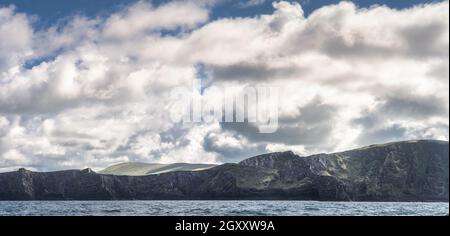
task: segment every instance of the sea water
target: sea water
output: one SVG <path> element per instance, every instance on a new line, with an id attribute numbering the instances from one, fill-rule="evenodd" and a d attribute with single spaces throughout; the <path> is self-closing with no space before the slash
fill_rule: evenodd
<path id="1" fill-rule="evenodd" d="M 437 203 L 401 202 L 328 202 L 306 201 L 0 201 L 0 215 L 21 216 L 139 216 L 214 216 L 218 215 L 233 216 L 436 216 L 449 214 L 449 202 Z"/>

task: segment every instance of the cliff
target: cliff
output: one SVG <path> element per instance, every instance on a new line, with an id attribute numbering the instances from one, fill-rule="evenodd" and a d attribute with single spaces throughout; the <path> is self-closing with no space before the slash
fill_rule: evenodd
<path id="1" fill-rule="evenodd" d="M 200 171 L 184 171 L 142 176 L 125 176 L 98 174 L 89 169 L 41 173 L 21 169 L 15 172 L 0 173 L 0 200 L 127 200 L 138 199 L 142 200 L 165 199 L 279 199 L 349 201 L 448 201 L 449 159 L 449 142 L 424 140 L 392 143 L 381 145 L 376 145 L 349 151 L 331 154 L 321 154 L 305 157 L 298 156 L 291 152 L 273 153 L 253 157 L 236 164 L 226 164 Z"/>

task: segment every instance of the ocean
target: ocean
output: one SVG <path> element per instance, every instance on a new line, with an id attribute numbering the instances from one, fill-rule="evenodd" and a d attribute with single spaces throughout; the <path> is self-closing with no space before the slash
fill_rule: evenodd
<path id="1" fill-rule="evenodd" d="M 0 201 L 0 216 L 192 216 L 214 216 L 218 215 L 231 216 L 439 216 L 449 214 L 449 203 L 389 202 L 328 202 L 306 201 Z"/>

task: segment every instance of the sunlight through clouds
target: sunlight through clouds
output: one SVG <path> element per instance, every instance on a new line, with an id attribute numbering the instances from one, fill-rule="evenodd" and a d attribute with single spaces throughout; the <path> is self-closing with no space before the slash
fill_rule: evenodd
<path id="1" fill-rule="evenodd" d="M 0 7 L 0 159 L 1 171 L 23 167 L 39 170 L 47 170 L 89 167 L 99 169 L 122 161 L 213 163 L 234 162 L 250 156 L 270 151 L 292 150 L 302 155 L 348 149 L 367 144 L 406 139 L 448 139 L 449 125 L 448 81 L 449 59 L 449 11 L 448 1 L 419 5 L 405 9 L 395 9 L 384 6 L 361 8 L 350 2 L 324 6 L 306 15 L 300 3 L 284 1 L 274 2 L 272 12 L 267 14 L 211 19 L 211 3 L 205 4 L 198 1 L 175 1 L 156 6 L 141 0 L 107 15 L 92 17 L 73 15 L 65 22 L 42 28 L 35 27 L 36 18 L 11 7 Z M 279 129 L 274 134 L 260 134 L 251 123 L 180 124 L 169 120 L 170 91 L 179 86 L 191 87 L 197 76 L 196 65 L 203 64 L 209 83 L 203 96 L 205 100 L 216 102 L 214 90 L 221 87 L 274 86 L 280 88 Z"/>

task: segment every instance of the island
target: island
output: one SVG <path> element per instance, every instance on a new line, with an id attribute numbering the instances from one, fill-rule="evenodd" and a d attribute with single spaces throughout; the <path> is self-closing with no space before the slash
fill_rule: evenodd
<path id="1" fill-rule="evenodd" d="M 306 200 L 329 201 L 394 201 L 449 202 L 449 141 L 425 140 L 415 140 L 368 146 L 353 150 L 329 154 L 320 154 L 309 156 L 299 156 L 290 151 L 265 154 L 249 158 L 237 163 L 208 166 L 197 166 L 193 169 L 155 172 L 147 175 L 122 175 L 111 173 L 96 173 L 90 169 L 49 172 L 34 172 L 23 168 L 13 172 L 0 173 L 0 200 Z"/>

